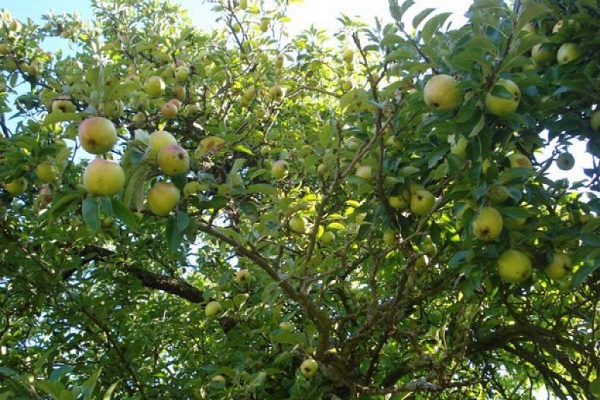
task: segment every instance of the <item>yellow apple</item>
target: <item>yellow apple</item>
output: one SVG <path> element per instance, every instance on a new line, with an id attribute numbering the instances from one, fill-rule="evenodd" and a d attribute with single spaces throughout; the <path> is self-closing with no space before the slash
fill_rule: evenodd
<path id="1" fill-rule="evenodd" d="M 556 55 L 557 62 L 561 65 L 572 62 L 577 60 L 582 56 L 582 52 L 578 44 L 574 43 L 565 43 L 560 46 Z"/>
<path id="2" fill-rule="evenodd" d="M 271 175 L 277 179 L 282 179 L 287 175 L 288 171 L 288 165 L 286 161 L 282 160 L 278 160 L 274 162 L 273 161 L 271 168 Z"/>
<path id="3" fill-rule="evenodd" d="M 559 252 L 555 252 L 553 256 L 552 262 L 546 266 L 545 271 L 548 276 L 553 280 L 562 280 L 571 273 L 572 267 L 572 263 L 571 259 L 567 254 Z"/>
<path id="4" fill-rule="evenodd" d="M 303 376 L 307 378 L 311 378 L 317 374 L 318 370 L 318 363 L 313 359 L 308 359 L 304 361 L 303 361 L 300 367 L 300 370 Z"/>
<path id="5" fill-rule="evenodd" d="M 356 171 L 356 176 L 366 180 L 371 180 L 373 176 L 373 169 L 371 166 L 365 165 L 363 166 L 359 166 Z"/>
<path id="6" fill-rule="evenodd" d="M 188 171 L 190 164 L 190 160 L 188 152 L 183 148 L 177 144 L 172 144 L 162 148 L 158 153 L 157 159 L 159 167 L 163 173 L 170 176 L 182 174 Z"/>
<path id="7" fill-rule="evenodd" d="M 164 131 L 156 131 L 149 135 L 148 140 L 151 150 L 157 153 L 165 147 L 170 145 L 177 144 L 177 140 L 170 132 Z"/>
<path id="8" fill-rule="evenodd" d="M 173 210 L 180 200 L 180 191 L 174 184 L 166 182 L 158 182 L 148 192 L 147 199 L 148 209 L 154 214 L 158 216 L 167 216 Z"/>
<path id="9" fill-rule="evenodd" d="M 354 58 L 354 52 L 352 49 L 348 48 L 347 48 L 343 50 L 342 57 L 344 61 L 348 64 L 352 63 Z"/>
<path id="10" fill-rule="evenodd" d="M 51 110 L 52 108 L 52 112 L 72 113 L 76 111 L 76 107 L 71 100 L 70 96 L 65 95 L 61 95 L 52 101 Z"/>
<path id="11" fill-rule="evenodd" d="M 532 168 L 532 164 L 529 158 L 521 153 L 517 152 L 513 152 L 509 157 L 510 167 L 513 168 Z"/>
<path id="12" fill-rule="evenodd" d="M 151 76 L 145 81 L 144 86 L 144 91 L 153 97 L 158 97 L 162 95 L 164 91 L 166 86 L 164 80 L 160 76 Z"/>
<path id="13" fill-rule="evenodd" d="M 520 251 L 511 249 L 504 252 L 500 255 L 497 261 L 498 272 L 501 278 L 505 281 L 513 283 L 519 283 L 528 279 L 532 273 L 532 266 L 531 261 L 528 255 Z"/>
<path id="14" fill-rule="evenodd" d="M 575 163 L 575 159 L 571 153 L 565 152 L 566 153 L 561 153 L 556 160 L 556 164 L 558 168 L 565 171 L 570 170 L 574 167 Z"/>
<path id="15" fill-rule="evenodd" d="M 408 204 L 408 203 L 407 199 L 403 196 L 397 195 L 399 196 L 389 196 L 388 198 L 388 202 L 391 208 L 402 210 L 407 208 Z"/>
<path id="16" fill-rule="evenodd" d="M 109 119 L 102 117 L 92 117 L 84 120 L 79 124 L 78 135 L 80 143 L 84 150 L 92 154 L 99 155 L 110 151 L 117 141 L 117 132 L 115 126 Z"/>
<path id="17" fill-rule="evenodd" d="M 445 74 L 440 74 L 432 77 L 425 85 L 423 94 L 425 103 L 432 108 L 439 111 L 448 111 L 456 109 L 460 104 L 462 100 L 462 94 L 458 86 L 458 81 L 452 76 Z"/>
<path id="18" fill-rule="evenodd" d="M 117 163 L 100 158 L 96 158 L 90 162 L 83 173 L 83 184 L 87 192 L 94 195 L 112 196 L 120 192 L 123 188 L 125 184 L 125 173 L 122 167 Z"/>
<path id="19" fill-rule="evenodd" d="M 519 87 L 512 81 L 507 79 L 501 78 L 496 83 L 494 87 L 495 88 L 499 87 L 498 91 L 500 91 L 499 95 L 493 94 L 491 91 L 486 94 L 485 101 L 486 108 L 493 114 L 499 116 L 506 116 L 516 111 L 520 102 L 521 94 Z"/>
<path id="20" fill-rule="evenodd" d="M 205 314 L 207 317 L 211 317 L 221 313 L 223 310 L 222 305 L 217 301 L 210 301 L 205 307 Z"/>
<path id="21" fill-rule="evenodd" d="M 410 202 L 410 208 L 413 213 L 418 216 L 423 216 L 429 213 L 433 207 L 435 203 L 435 198 L 432 193 L 426 190 L 417 190 L 411 195 Z"/>
<path id="22" fill-rule="evenodd" d="M 52 182 L 58 177 L 59 173 L 58 169 L 50 161 L 44 161 L 39 164 L 35 168 L 34 172 L 37 178 L 41 181 L 45 183 Z"/>
<path id="23" fill-rule="evenodd" d="M 238 270 L 235 275 L 235 279 L 238 284 L 241 284 L 246 285 L 250 283 L 252 277 L 251 276 L 250 272 L 246 269 L 241 269 L 243 270 Z"/>
<path id="24" fill-rule="evenodd" d="M 5 190 L 12 196 L 16 196 L 21 194 L 25 192 L 29 183 L 27 181 L 24 176 L 19 178 L 14 180 L 3 184 Z"/>
<path id="25" fill-rule="evenodd" d="M 302 234 L 305 233 L 306 229 L 306 221 L 303 217 L 297 216 L 295 216 L 290 219 L 288 224 L 290 229 L 294 232 Z"/>
<path id="26" fill-rule="evenodd" d="M 488 241 L 494 240 L 498 238 L 503 228 L 503 220 L 501 215 L 494 207 L 483 207 L 474 219 L 472 223 L 472 227 L 474 235 L 481 240 Z"/>

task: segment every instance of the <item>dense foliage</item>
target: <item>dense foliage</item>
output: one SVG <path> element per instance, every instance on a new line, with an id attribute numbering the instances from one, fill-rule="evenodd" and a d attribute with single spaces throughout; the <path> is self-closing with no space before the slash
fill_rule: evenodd
<path id="1" fill-rule="evenodd" d="M 94 20 L 84 22 L 75 15 L 45 15 L 43 24 L 15 20 L 5 9 L 0 25 L 0 313 L 0 399 L 126 399 L 324 399 L 349 398 L 372 399 L 531 399 L 541 387 L 561 399 L 600 398 L 600 270 L 600 132 L 600 9 L 596 0 L 530 0 L 508 5 L 499 0 L 476 0 L 469 9 L 467 25 L 448 30 L 448 14 L 425 10 L 409 21 L 403 16 L 413 3 L 390 0 L 390 23 L 370 25 L 343 16 L 334 34 L 310 28 L 293 38 L 285 34 L 287 0 L 263 5 L 263 0 L 215 0 L 222 27 L 208 33 L 197 30 L 176 5 L 156 0 L 92 1 Z M 96 152 L 77 136 L 81 122 L 94 115 L 110 119 L 117 128 L 118 142 Z M 555 163 L 564 170 L 574 166 L 568 151 L 574 141 L 586 143 L 586 180 L 555 179 L 547 170 Z M 175 164 L 190 156 L 190 167 L 162 163 L 149 134 L 168 130 L 185 151 L 165 154 Z M 121 163 L 126 179 L 125 188 L 108 168 L 82 174 L 94 155 Z M 47 51 L 48 37 L 66 50 Z M 176 185 L 159 185 L 154 199 L 145 199 L 159 181 Z"/>

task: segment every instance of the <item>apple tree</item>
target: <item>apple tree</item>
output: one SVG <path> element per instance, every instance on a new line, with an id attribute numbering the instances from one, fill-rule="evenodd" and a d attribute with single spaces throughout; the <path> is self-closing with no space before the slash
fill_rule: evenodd
<path id="1" fill-rule="evenodd" d="M 0 347 L 0 399 L 172 398 L 177 399 L 434 399 L 531 399 L 542 389 L 561 399 L 591 399 L 600 397 L 600 217 L 600 40 L 600 9 L 597 0 L 473 1 L 464 26 L 452 28 L 447 15 L 428 8 L 407 19 L 413 1 L 389 0 L 390 15 L 371 25 L 345 16 L 331 33 L 310 27 L 295 36 L 287 33 L 288 0 L 214 0 L 220 23 L 213 31 L 199 31 L 176 4 L 149 0 L 92 0 L 93 20 L 81 20 L 76 14 L 44 15 L 41 23 L 16 20 L 4 9 L 0 25 Z M 579 173 L 559 178 L 554 167 Z"/>

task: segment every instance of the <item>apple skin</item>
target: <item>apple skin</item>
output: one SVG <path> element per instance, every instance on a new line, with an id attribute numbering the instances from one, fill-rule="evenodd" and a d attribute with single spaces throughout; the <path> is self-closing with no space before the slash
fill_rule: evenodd
<path id="1" fill-rule="evenodd" d="M 280 85 L 278 84 L 274 84 L 269 90 L 269 96 L 275 100 L 281 100 L 285 95 L 285 89 Z"/>
<path id="2" fill-rule="evenodd" d="M 317 362 L 313 359 L 308 359 L 304 361 L 303 361 L 300 367 L 300 370 L 302 374 L 305 378 L 310 378 L 314 377 L 317 373 L 319 368 Z"/>
<path id="3" fill-rule="evenodd" d="M 164 118 L 171 119 L 176 117 L 178 112 L 178 107 L 172 102 L 166 102 L 161 106 L 160 110 L 161 114 Z"/>
<path id="4" fill-rule="evenodd" d="M 14 180 L 3 184 L 4 189 L 12 196 L 16 196 L 21 194 L 25 192 L 28 186 L 28 182 L 27 181 L 24 177 L 20 177 L 20 178 Z"/>
<path id="5" fill-rule="evenodd" d="M 220 384 L 225 384 L 226 382 L 226 378 L 222 375 L 218 374 L 213 377 L 212 376 L 211 383 Z"/>
<path id="6" fill-rule="evenodd" d="M 596 131 L 600 130 L 600 110 L 596 110 L 591 116 L 590 121 L 591 126 L 594 131 Z"/>
<path id="7" fill-rule="evenodd" d="M 271 167 L 271 172 L 272 176 L 279 180 L 285 178 L 283 177 L 287 176 L 288 170 L 288 165 L 286 161 L 282 160 L 278 160 L 274 162 L 273 163 Z"/>
<path id="8" fill-rule="evenodd" d="M 198 146 L 195 152 L 195 158 L 197 159 L 205 155 L 210 154 L 215 154 L 225 146 L 227 142 L 222 138 L 214 136 L 209 136 L 204 138 L 200 141 Z"/>
<path id="9" fill-rule="evenodd" d="M 552 262 L 546 266 L 545 271 L 549 278 L 553 280 L 561 280 L 567 277 L 571 273 L 572 267 L 572 263 L 571 258 L 567 255 L 563 253 L 559 252 L 555 252 L 553 256 Z"/>
<path id="10" fill-rule="evenodd" d="M 303 217 L 295 216 L 290 219 L 288 224 L 290 229 L 294 232 L 297 233 L 302 234 L 306 232 L 306 221 Z"/>
<path id="11" fill-rule="evenodd" d="M 205 314 L 207 317 L 211 317 L 221 313 L 223 310 L 222 305 L 217 301 L 210 301 L 205 307 Z"/>
<path id="12" fill-rule="evenodd" d="M 504 226 L 509 230 L 517 230 L 524 226 L 526 222 L 526 218 L 509 218 L 504 221 Z"/>
<path id="13" fill-rule="evenodd" d="M 507 79 L 501 78 L 496 82 L 496 86 L 502 86 L 513 96 L 510 98 L 505 98 L 493 95 L 491 92 L 486 93 L 485 104 L 489 112 L 498 116 L 506 116 L 516 111 L 520 102 L 521 94 L 519 87 L 512 81 Z"/>
<path id="14" fill-rule="evenodd" d="M 495 204 L 500 204 L 505 202 L 510 196 L 510 192 L 505 186 L 501 185 L 494 185 L 490 186 L 487 193 L 490 203 Z"/>
<path id="15" fill-rule="evenodd" d="M 366 180 L 371 180 L 373 176 L 373 168 L 370 166 L 365 166 L 359 166 L 356 171 L 356 176 Z"/>
<path id="16" fill-rule="evenodd" d="M 542 66 L 549 64 L 556 59 L 556 52 L 549 49 L 542 43 L 534 45 L 531 51 L 531 57 L 537 64 Z"/>
<path id="17" fill-rule="evenodd" d="M 417 190 L 411 195 L 410 204 L 410 208 L 413 213 L 418 216 L 423 216 L 429 213 L 433 207 L 435 203 L 435 198 L 432 193 L 426 190 Z"/>
<path id="18" fill-rule="evenodd" d="M 90 162 L 83 173 L 83 184 L 87 192 L 92 195 L 111 196 L 117 194 L 124 188 L 125 182 L 125 173 L 122 167 L 117 163 L 100 158 L 96 158 Z"/>
<path id="19" fill-rule="evenodd" d="M 44 161 L 37 165 L 34 171 L 37 178 L 44 183 L 48 183 L 54 181 L 59 175 L 59 171 L 52 163 L 48 161 Z"/>
<path id="20" fill-rule="evenodd" d="M 440 74 L 432 77 L 425 85 L 423 95 L 425 103 L 432 108 L 439 111 L 450 111 L 456 109 L 461 104 L 462 98 L 462 94 L 458 86 L 458 81 L 452 76 L 445 74 Z"/>
<path id="21" fill-rule="evenodd" d="M 292 323 L 288 321 L 284 321 L 279 324 L 279 328 L 286 332 L 290 333 L 294 331 L 293 330 L 294 328 Z"/>
<path id="22" fill-rule="evenodd" d="M 92 117 L 84 120 L 79 124 L 78 135 L 80 143 L 84 150 L 91 154 L 98 155 L 104 154 L 112 149 L 117 140 L 117 132 L 115 126 L 109 119 L 102 117 Z"/>
<path id="23" fill-rule="evenodd" d="M 383 242 L 388 246 L 393 246 L 397 244 L 397 236 L 395 231 L 391 229 L 387 229 L 383 234 Z"/>
<path id="24" fill-rule="evenodd" d="M 166 182 L 158 182 L 148 191 L 147 200 L 148 209 L 155 215 L 160 216 L 166 216 L 170 214 L 180 200 L 181 195 L 179 189 L 174 184 Z"/>
<path id="25" fill-rule="evenodd" d="M 149 135 L 148 141 L 150 148 L 157 153 L 165 147 L 169 145 L 177 144 L 177 140 L 170 132 L 164 131 L 156 131 Z"/>
<path id="26" fill-rule="evenodd" d="M 262 18 L 259 27 L 260 31 L 264 33 L 268 31 L 270 23 L 270 20 L 267 18 Z"/>
<path id="27" fill-rule="evenodd" d="M 512 283 L 521 283 L 528 279 L 532 273 L 532 268 L 531 261 L 527 254 L 520 251 L 511 249 L 504 252 L 500 255 L 497 261 L 498 272 L 500 276 L 504 281 Z"/>
<path id="28" fill-rule="evenodd" d="M 245 285 L 249 284 L 252 278 L 251 274 L 250 273 L 247 269 L 243 269 L 238 271 L 237 271 L 235 275 L 235 281 L 239 284 Z"/>
<path id="29" fill-rule="evenodd" d="M 566 153 L 561 153 L 556 160 L 556 164 L 559 169 L 566 171 L 570 170 L 573 168 L 575 164 L 575 160 L 572 154 L 565 152 Z"/>
<path id="30" fill-rule="evenodd" d="M 408 207 L 408 203 L 407 199 L 403 196 L 389 196 L 387 200 L 390 206 L 391 207 L 395 209 L 402 210 L 407 208 Z"/>
<path id="31" fill-rule="evenodd" d="M 354 59 L 354 52 L 352 49 L 348 48 L 347 48 L 343 50 L 342 57 L 345 63 L 348 64 L 352 63 Z"/>
<path id="32" fill-rule="evenodd" d="M 510 167 L 513 168 L 532 168 L 532 164 L 529 158 L 521 153 L 517 152 L 513 152 L 509 157 Z"/>
<path id="33" fill-rule="evenodd" d="M 481 240 L 488 241 L 494 240 L 498 238 L 503 228 L 503 220 L 501 215 L 494 207 L 483 207 L 472 222 L 472 227 L 474 235 Z"/>
<path id="34" fill-rule="evenodd" d="M 320 237 L 319 239 L 322 244 L 325 245 L 330 245 L 335 239 L 335 235 L 333 232 L 329 231 L 325 231 Z"/>
<path id="35" fill-rule="evenodd" d="M 189 76 L 190 72 L 189 68 L 187 66 L 183 65 L 178 67 L 177 67 L 175 71 L 175 75 L 176 79 L 180 82 L 183 82 L 187 80 Z"/>
<path id="36" fill-rule="evenodd" d="M 143 87 L 145 92 L 149 94 L 150 96 L 154 97 L 158 97 L 162 95 L 164 91 L 166 86 L 164 80 L 159 76 L 154 75 L 148 78 L 145 82 Z"/>
<path id="37" fill-rule="evenodd" d="M 190 162 L 190 157 L 186 150 L 177 144 L 172 144 L 162 148 L 158 153 L 157 161 L 161 171 L 167 175 L 172 176 L 182 174 L 189 170 Z"/>
<path id="38" fill-rule="evenodd" d="M 561 65 L 569 63 L 576 61 L 581 58 L 582 53 L 580 48 L 578 44 L 568 42 L 570 43 L 563 43 L 559 48 L 556 55 L 557 62 Z"/>
<path id="39" fill-rule="evenodd" d="M 70 96 L 61 95 L 52 101 L 51 109 L 53 113 L 54 112 L 72 113 L 76 111 L 76 107 L 72 102 Z"/>

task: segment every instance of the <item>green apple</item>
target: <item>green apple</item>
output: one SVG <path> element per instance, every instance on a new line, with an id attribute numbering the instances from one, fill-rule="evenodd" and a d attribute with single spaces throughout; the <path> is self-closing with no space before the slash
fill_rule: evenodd
<path id="1" fill-rule="evenodd" d="M 529 23 L 525 24 L 521 30 L 522 31 L 527 33 L 525 34 L 535 34 L 537 33 L 537 29 L 533 23 L 531 22 L 527 22 Z"/>
<path id="2" fill-rule="evenodd" d="M 423 216 L 429 213 L 433 207 L 435 203 L 435 198 L 432 193 L 426 190 L 418 190 L 411 195 L 410 202 L 410 209 L 415 215 L 419 216 Z"/>
<path id="3" fill-rule="evenodd" d="M 474 235 L 481 240 L 488 241 L 494 240 L 498 238 L 503 228 L 503 220 L 501 214 L 494 208 L 488 206 L 481 209 L 472 222 L 472 227 Z"/>
<path id="4" fill-rule="evenodd" d="M 570 43 L 564 43 L 560 46 L 556 55 L 557 62 L 561 65 L 572 62 L 577 60 L 582 57 L 582 52 L 578 44 L 568 42 Z"/>
<path id="5" fill-rule="evenodd" d="M 527 218 L 508 218 L 504 220 L 504 225 L 507 229 L 512 230 L 517 230 L 525 225 L 526 219 Z"/>
<path id="6" fill-rule="evenodd" d="M 384 231 L 383 236 L 383 241 L 385 245 L 389 246 L 393 246 L 397 244 L 397 235 L 395 230 L 389 228 Z"/>
<path id="7" fill-rule="evenodd" d="M 566 153 L 561 153 L 556 160 L 556 164 L 558 168 L 565 171 L 570 170 L 573 168 L 575 164 L 575 160 L 572 154 L 565 152 Z"/>
<path id="8" fill-rule="evenodd" d="M 366 180 L 371 180 L 373 176 L 373 169 L 371 166 L 365 165 L 363 166 L 359 166 L 356 170 L 356 176 Z"/>
<path id="9" fill-rule="evenodd" d="M 492 204 L 497 204 L 504 203 L 510 196 L 510 192 L 505 186 L 501 185 L 494 185 L 489 187 L 487 195 L 489 199 Z"/>
<path id="10" fill-rule="evenodd" d="M 35 168 L 34 172 L 37 178 L 41 181 L 45 183 L 51 182 L 55 180 L 59 176 L 59 172 L 57 168 L 50 161 L 44 161 L 39 164 Z"/>
<path id="11" fill-rule="evenodd" d="M 119 118 L 123 115 L 124 111 L 124 103 L 120 100 L 112 100 L 114 101 L 109 101 L 99 104 L 99 113 L 109 118 Z"/>
<path id="12" fill-rule="evenodd" d="M 347 48 L 343 50 L 342 57 L 345 63 L 348 64 L 352 63 L 354 59 L 354 52 L 352 49 L 348 48 Z"/>
<path id="13" fill-rule="evenodd" d="M 346 92 L 352 90 L 353 86 L 354 86 L 352 81 L 350 80 L 344 80 L 341 86 L 343 91 Z"/>
<path id="14" fill-rule="evenodd" d="M 223 310 L 222 305 L 217 301 L 210 301 L 205 307 L 205 314 L 207 317 L 211 317 L 221 313 Z"/>
<path id="15" fill-rule="evenodd" d="M 274 178 L 279 179 L 283 179 L 286 175 L 287 177 L 288 169 L 288 164 L 286 161 L 282 160 L 277 160 L 272 163 L 271 169 L 271 173 Z"/>
<path id="16" fill-rule="evenodd" d="M 544 43 L 542 43 L 533 46 L 531 53 L 531 58 L 539 65 L 546 65 L 550 63 L 556 59 L 556 53 Z"/>
<path id="17" fill-rule="evenodd" d="M 600 110 L 596 110 L 591 116 L 590 123 L 593 130 L 596 131 L 600 130 Z"/>
<path id="18" fill-rule="evenodd" d="M 284 321 L 279 324 L 279 328 L 286 332 L 290 333 L 294 331 L 293 330 L 294 328 L 292 323 L 288 321 Z"/>
<path id="19" fill-rule="evenodd" d="M 325 231 L 320 237 L 319 239 L 322 244 L 326 246 L 331 244 L 335 239 L 335 235 L 333 232 L 329 231 Z"/>
<path id="20" fill-rule="evenodd" d="M 275 100 L 280 100 L 284 97 L 285 93 L 285 89 L 280 85 L 278 84 L 274 84 L 269 90 L 269 96 Z"/>
<path id="21" fill-rule="evenodd" d="M 180 191 L 174 184 L 166 182 L 158 182 L 148 191 L 147 200 L 147 204 L 150 211 L 157 216 L 167 216 L 173 210 L 180 200 Z"/>
<path id="22" fill-rule="evenodd" d="M 13 72 L 17 70 L 18 66 L 17 60 L 14 57 L 10 56 L 12 57 L 7 57 L 5 60 L 5 69 L 9 72 Z"/>
<path id="23" fill-rule="evenodd" d="M 303 361 L 300 367 L 300 370 L 302 374 L 305 378 L 311 378 L 317 374 L 318 370 L 318 363 L 313 359 L 308 359 L 304 361 Z"/>
<path id="24" fill-rule="evenodd" d="M 506 116 L 516 111 L 520 102 L 521 94 L 519 87 L 512 81 L 507 79 L 501 78 L 496 83 L 490 92 L 487 93 L 485 99 L 485 104 L 488 111 L 497 116 Z M 500 93 L 493 94 L 498 91 Z"/>
<path id="25" fill-rule="evenodd" d="M 107 196 L 111 196 L 117 194 L 124 188 L 125 182 L 125 173 L 122 167 L 117 163 L 100 158 L 96 158 L 90 162 L 83 173 L 83 184 L 86 190 L 89 194 Z"/>
<path id="26" fill-rule="evenodd" d="M 211 155 L 216 153 L 223 148 L 226 144 L 226 140 L 220 137 L 214 136 L 209 136 L 204 138 L 200 141 L 197 149 L 196 150 L 194 155 L 196 159 L 200 158 L 206 155 Z"/>
<path id="27" fill-rule="evenodd" d="M 111 150 L 118 139 L 115 125 L 108 119 L 103 117 L 92 117 L 84 120 L 79 124 L 78 135 L 80 143 L 84 150 L 91 154 L 99 155 L 107 152 Z"/>
<path id="28" fill-rule="evenodd" d="M 482 165 L 482 171 L 485 175 L 489 169 L 493 164 L 491 160 L 488 158 L 487 158 L 483 160 Z"/>
<path id="29" fill-rule="evenodd" d="M 529 158 L 521 153 L 519 152 L 515 152 L 510 155 L 509 156 L 510 167 L 513 168 L 532 168 L 532 164 Z"/>
<path id="30" fill-rule="evenodd" d="M 162 148 L 158 153 L 157 159 L 160 170 L 167 175 L 171 176 L 185 173 L 189 170 L 190 160 L 188 152 L 183 148 L 177 144 L 172 144 Z"/>
<path id="31" fill-rule="evenodd" d="M 462 158 L 463 157 L 465 156 L 467 147 L 469 142 L 467 138 L 463 136 L 460 137 L 460 138 L 452 143 L 450 148 L 450 152 Z"/>
<path id="32" fill-rule="evenodd" d="M 164 118 L 171 119 L 177 116 L 178 110 L 178 108 L 175 103 L 174 103 L 170 101 L 169 102 L 163 103 L 160 109 L 161 114 Z"/>
<path id="33" fill-rule="evenodd" d="M 10 52 L 10 48 L 8 44 L 6 43 L 0 43 L 0 55 L 8 55 Z"/>
<path id="34" fill-rule="evenodd" d="M 206 190 L 206 186 L 197 181 L 189 181 L 184 187 L 183 192 L 185 197 L 195 194 L 203 190 Z"/>
<path id="35" fill-rule="evenodd" d="M 156 131 L 149 135 L 148 140 L 149 146 L 152 151 L 156 152 L 156 154 L 165 147 L 170 145 L 177 144 L 177 140 L 170 132 L 164 131 Z"/>
<path id="36" fill-rule="evenodd" d="M 12 196 L 16 196 L 21 194 L 25 192 L 29 183 L 27 181 L 24 176 L 19 178 L 14 180 L 3 184 L 5 190 Z"/>
<path id="37" fill-rule="evenodd" d="M 425 85 L 423 94 L 425 103 L 432 108 L 439 111 L 448 111 L 456 109 L 461 104 L 462 98 L 462 94 L 458 86 L 458 81 L 452 76 L 445 74 L 440 74 L 432 77 Z"/>
<path id="38" fill-rule="evenodd" d="M 529 256 L 521 251 L 511 249 L 502 253 L 497 260 L 497 266 L 500 277 L 506 282 L 517 283 L 523 282 L 531 276 L 532 272 L 532 265 Z"/>
<path id="39" fill-rule="evenodd" d="M 248 6 L 248 1 L 246 0 L 240 0 L 239 4 L 239 8 L 242 10 L 245 10 Z"/>
<path id="40" fill-rule="evenodd" d="M 552 262 L 546 266 L 545 271 L 548 276 L 553 280 L 561 280 L 568 276 L 572 270 L 572 263 L 571 259 L 567 254 L 560 252 L 554 252 Z"/>
<path id="41" fill-rule="evenodd" d="M 65 95 L 61 95 L 52 101 L 51 108 L 52 112 L 72 113 L 76 111 L 76 108 L 72 101 L 70 96 Z"/>
<path id="42" fill-rule="evenodd" d="M 222 375 L 219 374 L 214 376 L 211 379 L 211 383 L 220 384 L 224 385 L 226 382 L 226 378 Z"/>
<path id="43" fill-rule="evenodd" d="M 178 67 L 177 67 L 175 71 L 175 75 L 176 79 L 180 82 L 183 82 L 187 80 L 189 76 L 190 72 L 189 68 L 187 66 L 183 65 Z"/>
<path id="44" fill-rule="evenodd" d="M 262 18 L 259 27 L 260 31 L 263 32 L 263 33 L 268 31 L 270 24 L 270 19 L 268 18 Z"/>
<path id="45" fill-rule="evenodd" d="M 235 275 L 235 281 L 239 284 L 246 285 L 250 283 L 252 277 L 251 276 L 250 272 L 246 269 L 241 269 L 243 270 L 238 270 Z"/>
<path id="46" fill-rule="evenodd" d="M 290 229 L 294 232 L 302 234 L 306 232 L 306 220 L 302 217 L 298 216 L 294 216 L 289 220 L 288 224 Z"/>
<path id="47" fill-rule="evenodd" d="M 150 96 L 154 97 L 158 97 L 162 95 L 166 87 L 164 80 L 159 76 L 155 75 L 149 77 L 145 82 L 143 87 L 145 92 L 149 94 Z"/>
<path id="48" fill-rule="evenodd" d="M 387 200 L 388 200 L 389 206 L 395 209 L 402 210 L 407 208 L 408 204 L 408 203 L 407 199 L 403 196 L 398 195 L 396 196 L 389 196 Z"/>

